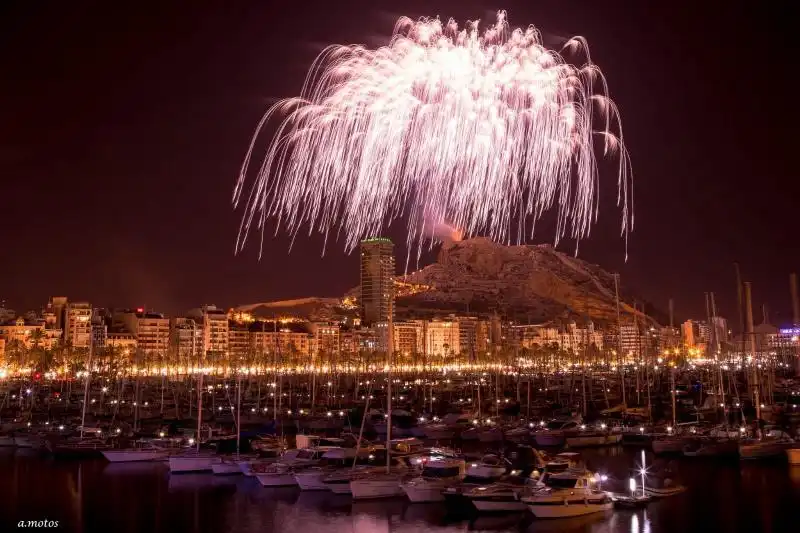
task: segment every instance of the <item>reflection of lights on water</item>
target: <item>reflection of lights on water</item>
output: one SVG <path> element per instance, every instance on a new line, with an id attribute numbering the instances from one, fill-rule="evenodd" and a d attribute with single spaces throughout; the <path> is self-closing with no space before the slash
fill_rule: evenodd
<path id="1" fill-rule="evenodd" d="M 632 514 L 630 531 L 632 533 L 639 533 L 639 526 L 638 513 L 634 513 Z M 633 479 L 630 481 L 634 481 L 634 485 L 635 485 L 635 481 Z"/>

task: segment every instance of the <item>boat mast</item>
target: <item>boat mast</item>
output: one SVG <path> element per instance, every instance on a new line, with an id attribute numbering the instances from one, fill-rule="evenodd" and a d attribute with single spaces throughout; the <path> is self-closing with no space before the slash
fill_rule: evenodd
<path id="1" fill-rule="evenodd" d="M 87 406 L 89 402 L 89 389 L 91 377 L 91 368 L 93 352 L 93 341 L 92 334 L 90 334 L 89 343 L 88 360 L 87 364 L 84 394 L 80 434 L 80 438 L 82 439 L 84 435 L 84 431 L 86 412 Z"/>
<path id="2" fill-rule="evenodd" d="M 615 272 L 614 276 L 615 292 L 616 310 L 617 332 L 617 340 L 618 360 L 621 383 L 621 397 L 623 406 L 626 407 L 625 379 L 623 361 L 620 318 L 619 286 L 619 274 Z"/>
<path id="3" fill-rule="evenodd" d="M 744 284 L 746 322 L 749 350 L 751 356 L 752 372 L 753 376 L 752 387 L 753 389 L 752 396 L 755 406 L 756 414 L 757 434 L 760 438 L 760 428 L 758 425 L 761 419 L 761 413 L 759 387 L 759 379 L 757 365 L 757 359 L 755 337 L 753 324 L 751 282 L 746 281 Z"/>
<path id="4" fill-rule="evenodd" d="M 713 325 L 715 360 L 717 364 L 719 380 L 719 386 L 721 402 L 725 407 L 724 377 L 719 359 L 719 357 L 721 350 L 721 344 L 717 329 L 715 295 L 711 291 L 710 296 L 711 309 Z M 726 413 L 727 407 L 723 409 L 725 417 L 725 425 L 727 426 L 728 422 L 728 418 Z"/>
<path id="5" fill-rule="evenodd" d="M 239 369 L 238 377 L 237 390 L 237 407 L 236 426 L 237 436 L 236 453 L 238 457 L 240 453 L 241 426 L 241 421 L 240 417 L 241 409 L 241 369 Z"/>
<path id="6" fill-rule="evenodd" d="M 392 419 L 392 371 L 391 367 L 392 363 L 393 345 L 393 328 L 394 322 L 393 317 L 394 281 L 392 277 L 390 281 L 389 294 L 388 316 L 387 349 L 388 368 L 387 375 L 387 412 L 386 453 L 386 474 L 390 473 L 391 463 L 391 441 Z"/>
<path id="7" fill-rule="evenodd" d="M 201 431 L 202 415 L 203 373 L 203 368 L 200 368 L 198 380 L 198 392 L 197 415 L 197 434 L 196 449 L 198 453 L 200 449 Z"/>

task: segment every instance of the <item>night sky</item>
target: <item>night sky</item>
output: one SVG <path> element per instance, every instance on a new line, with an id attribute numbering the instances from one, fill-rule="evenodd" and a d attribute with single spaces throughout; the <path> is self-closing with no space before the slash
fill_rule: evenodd
<path id="1" fill-rule="evenodd" d="M 267 237 L 265 256 L 258 262 L 256 240 L 239 257 L 232 253 L 240 216 L 230 206 L 231 191 L 253 129 L 268 106 L 278 98 L 297 95 L 309 64 L 326 43 L 385 44 L 398 15 L 493 20 L 496 9 L 507 8 L 512 26 L 536 24 L 551 46 L 573 35 L 584 35 L 621 111 L 635 176 L 636 225 L 625 264 L 616 201 L 616 175 L 603 166 L 600 221 L 580 250 L 580 257 L 621 273 L 624 284 L 665 310 L 672 295 L 679 318 L 704 315 L 703 291 L 716 291 L 722 312 L 734 319 L 734 261 L 740 261 L 745 279 L 753 280 L 755 304 L 769 303 L 774 323 L 789 320 L 788 272 L 800 268 L 797 240 L 797 72 L 790 2 L 606 1 L 533 0 L 496 3 L 470 1 L 320 2 L 157 2 L 5 1 L 0 8 L 0 173 L 3 177 L 0 192 L 0 298 L 17 310 L 39 307 L 55 294 L 104 306 L 140 306 L 174 314 L 206 302 L 222 306 L 312 295 L 337 296 L 358 283 L 357 260 L 333 244 L 321 259 L 322 239 L 298 239 L 290 255 L 288 239 Z M 536 242 L 551 242 L 550 234 L 542 232 Z M 571 254 L 575 244 L 567 242 L 561 248 Z"/>

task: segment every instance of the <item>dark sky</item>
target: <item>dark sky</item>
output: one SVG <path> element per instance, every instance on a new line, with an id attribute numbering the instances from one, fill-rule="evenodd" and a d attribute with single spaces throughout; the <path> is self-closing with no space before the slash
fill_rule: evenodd
<path id="1" fill-rule="evenodd" d="M 5 1 L 0 8 L 0 171 L 2 175 L 0 243 L 0 297 L 19 310 L 40 306 L 53 294 L 105 305 L 142 305 L 172 313 L 203 303 L 227 305 L 310 295 L 338 295 L 358 283 L 357 261 L 334 246 L 320 259 L 321 239 L 299 239 L 288 256 L 288 239 L 268 239 L 263 260 L 257 262 L 255 241 L 241 256 L 232 253 L 240 215 L 230 207 L 231 191 L 253 129 L 271 101 L 298 93 L 308 66 L 323 45 L 331 43 L 380 43 L 388 38 L 397 15 L 490 20 L 497 8 L 507 8 L 512 25 L 536 24 L 548 40 L 583 34 L 590 43 L 593 60 L 603 69 L 620 110 L 635 173 L 636 226 L 625 265 L 616 201 L 616 176 L 603 168 L 601 220 L 580 250 L 581 257 L 622 273 L 623 283 L 663 308 L 673 295 L 679 317 L 704 314 L 703 291 L 716 291 L 724 314 L 734 315 L 733 261 L 740 261 L 746 279 L 753 280 L 755 303 L 769 302 L 775 323 L 789 318 L 788 273 L 800 267 L 796 233 L 798 224 L 796 62 L 790 2 L 532 0 L 495 3 L 472 1 L 317 2 L 307 1 L 165 2 Z"/>

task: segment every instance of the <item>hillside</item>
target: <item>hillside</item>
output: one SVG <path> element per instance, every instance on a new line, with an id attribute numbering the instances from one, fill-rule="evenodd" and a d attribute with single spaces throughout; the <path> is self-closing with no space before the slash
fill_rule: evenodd
<path id="1" fill-rule="evenodd" d="M 573 318 L 587 315 L 598 322 L 608 322 L 616 319 L 614 276 L 598 266 L 555 250 L 549 245 L 529 245 L 507 246 L 493 242 L 485 238 L 474 238 L 468 240 L 443 244 L 437 262 L 399 279 L 404 282 L 421 290 L 398 298 L 398 310 L 413 308 L 481 314 L 496 312 L 502 316 L 531 323 L 562 318 Z M 632 307 L 621 303 L 621 312 L 626 315 L 633 313 Z"/>

